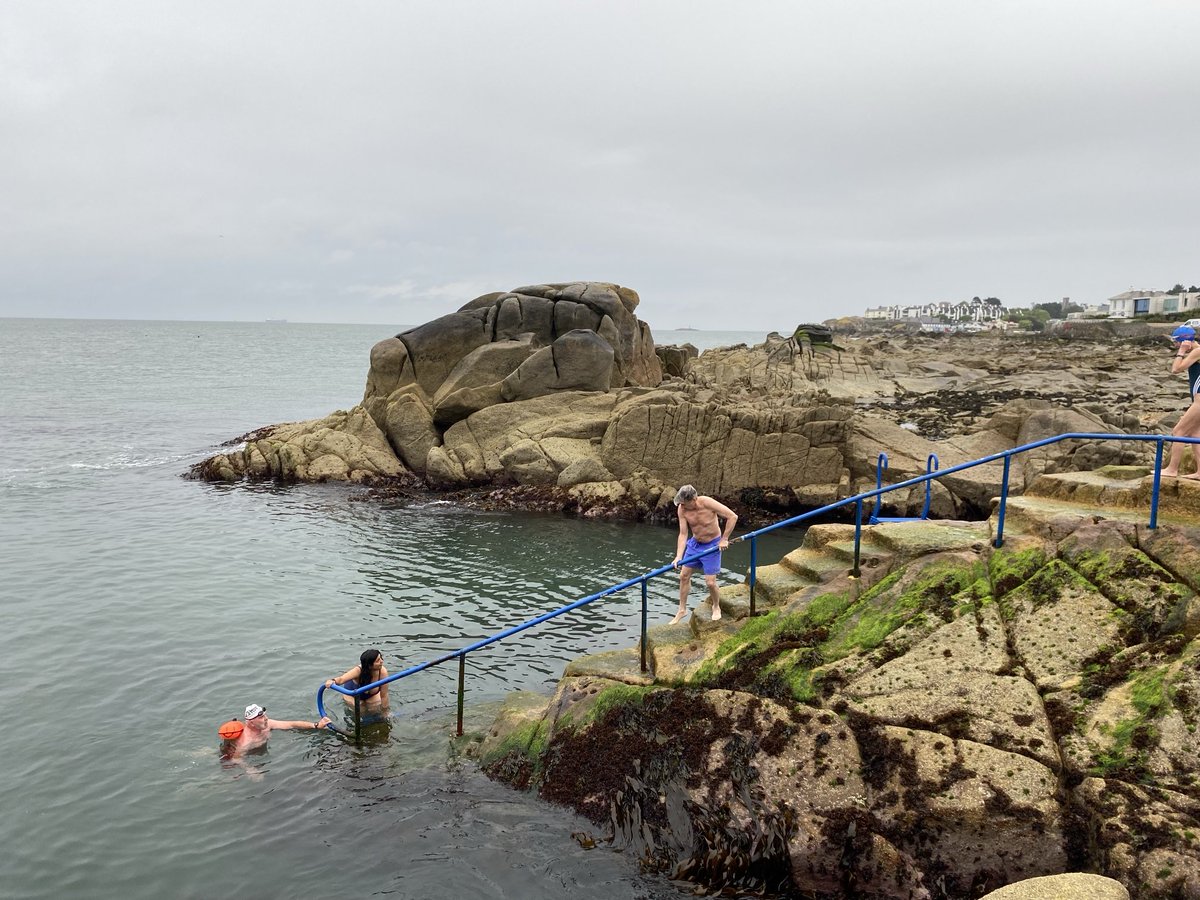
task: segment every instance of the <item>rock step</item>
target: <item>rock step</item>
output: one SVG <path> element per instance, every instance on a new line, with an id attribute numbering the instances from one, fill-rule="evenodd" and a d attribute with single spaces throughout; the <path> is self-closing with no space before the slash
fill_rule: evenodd
<path id="1" fill-rule="evenodd" d="M 1137 512 L 1148 521 L 1154 479 L 1147 468 L 1128 466 L 1122 467 L 1110 466 L 1095 471 L 1073 472 L 1039 476 L 1023 494 L 1025 498 L 1036 497 L 1068 504 L 1076 504 L 1106 515 L 1112 510 L 1127 510 Z M 1190 521 L 1200 517 L 1200 481 L 1189 478 L 1163 477 L 1160 484 L 1159 516 L 1166 514 Z"/>
<path id="2" fill-rule="evenodd" d="M 577 658 L 568 663 L 563 672 L 563 678 L 585 676 L 599 677 L 626 684 L 644 686 L 653 684 L 653 674 L 640 672 L 640 650 L 636 646 L 631 648 L 599 652 Z"/>
<path id="3" fill-rule="evenodd" d="M 781 562 L 781 563 L 757 567 L 755 590 L 756 607 L 768 607 L 782 605 L 789 596 L 797 591 L 817 583 L 820 579 L 813 574 L 804 573 Z M 842 563 L 837 564 L 844 567 Z"/>
<path id="4" fill-rule="evenodd" d="M 893 555 L 890 549 L 875 542 L 865 526 L 859 550 L 860 565 L 867 565 L 876 566 Z M 853 565 L 855 554 L 855 543 L 852 536 L 849 540 L 832 542 L 825 546 L 825 552 L 833 559 L 838 561 L 843 565 L 848 564 Z"/>
<path id="5" fill-rule="evenodd" d="M 832 576 L 843 573 L 846 568 L 843 561 L 826 553 L 803 546 L 783 556 L 779 564 L 811 582 L 821 582 Z"/>
<path id="6" fill-rule="evenodd" d="M 1070 533 L 1082 520 L 1111 519 L 1145 525 L 1148 521 L 1149 511 L 1115 507 L 1106 508 L 1101 515 L 1094 506 L 1031 496 L 1010 497 L 1007 503 L 1004 527 L 1004 536 L 1026 535 L 1056 539 L 1056 535 Z M 994 510 L 990 521 L 994 524 L 998 521 Z"/>

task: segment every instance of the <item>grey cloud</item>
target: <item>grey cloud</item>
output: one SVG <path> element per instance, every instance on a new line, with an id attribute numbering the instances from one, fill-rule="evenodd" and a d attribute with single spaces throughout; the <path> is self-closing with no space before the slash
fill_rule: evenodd
<path id="1" fill-rule="evenodd" d="M 189 8 L 132 2 L 10 4 L 0 34 L 0 315 L 240 318 L 416 323 L 459 306 L 475 293 L 537 281 L 590 278 L 618 281 L 640 290 L 652 326 L 789 328 L 796 321 L 860 312 L 867 305 L 994 294 L 1016 305 L 1065 296 L 1095 301 L 1130 285 L 1200 281 L 1189 217 L 1198 193 L 1197 65 L 1192 47 L 1200 6 L 1159 3 L 840 3 L 426 2 L 341 6 L 313 3 L 212 3 Z"/>

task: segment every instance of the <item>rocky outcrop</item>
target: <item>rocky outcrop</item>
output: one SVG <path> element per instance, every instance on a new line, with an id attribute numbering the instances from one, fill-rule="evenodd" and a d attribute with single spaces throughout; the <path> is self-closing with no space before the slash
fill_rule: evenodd
<path id="1" fill-rule="evenodd" d="M 240 477 L 263 478 L 306 482 L 341 481 L 368 483 L 405 476 L 407 470 L 396 458 L 383 433 L 360 405 L 348 411 L 339 411 L 319 420 L 274 426 L 243 436 L 238 448 L 213 456 L 197 466 L 196 475 L 213 480 L 234 480 Z"/>
<path id="2" fill-rule="evenodd" d="M 562 390 L 605 390 L 627 386 L 656 386 L 663 376 L 648 327 L 633 315 L 640 301 L 636 292 L 616 285 L 586 282 L 582 283 L 526 286 L 510 292 L 486 294 L 471 301 L 455 312 L 381 342 L 373 348 L 363 403 L 384 429 L 394 393 L 415 385 L 431 400 L 437 424 L 447 426 L 493 403 L 529 399 Z M 404 435 L 387 432 L 402 457 L 405 451 Z"/>
<path id="3" fill-rule="evenodd" d="M 1182 386 L 1167 375 L 1153 337 L 1102 344 L 1081 338 L 1028 340 L 979 335 L 954 338 L 843 335 L 826 345 L 774 335 L 761 345 L 720 348 L 696 355 L 694 348 L 655 348 L 647 326 L 636 319 L 637 293 L 609 283 L 532 285 L 479 297 L 448 315 L 376 344 L 361 408 L 371 417 L 395 460 L 359 465 L 357 446 L 294 440 L 296 431 L 338 429 L 325 421 L 261 430 L 255 439 L 288 448 L 287 455 L 225 453 L 195 468 L 207 478 L 386 479 L 389 472 L 415 473 L 431 491 L 492 489 L 547 508 L 624 517 L 656 516 L 666 489 L 688 481 L 734 505 L 744 518 L 816 507 L 874 486 L 880 453 L 887 453 L 886 484 L 917 476 L 935 464 L 942 469 L 1061 433 L 1168 431 L 1183 397 Z M 1043 474 L 1150 462 L 1153 446 L 1142 442 L 1058 442 L 1013 459 L 1009 487 L 1025 489 Z M 997 462 L 946 476 L 929 491 L 934 516 L 982 516 L 1002 485 L 1003 465 Z M 918 487 L 886 498 L 883 515 L 912 515 L 923 509 L 926 491 Z M 346 427 L 362 431 L 358 419 L 346 419 Z"/>
<path id="4" fill-rule="evenodd" d="M 1104 512 L 1047 495 L 1056 476 L 1042 475 L 995 549 L 996 523 L 907 522 L 865 528 L 860 578 L 847 577 L 854 528 L 834 525 L 810 527 L 800 548 L 758 574 L 759 618 L 746 619 L 745 584 L 722 588 L 723 620 L 712 624 L 703 605 L 689 623 L 650 629 L 650 677 L 637 675 L 636 653 L 613 654 L 572 662 L 553 697 L 539 708 L 526 694 L 473 748 L 489 772 L 591 816 L 656 871 L 735 891 L 786 890 L 881 898 L 969 898 L 1010 885 L 995 897 L 1087 896 L 1200 897 L 1200 792 L 1194 734 L 1200 723 L 1200 601 L 1195 592 L 1200 527 L 1180 523 L 1145 529 L 1145 506 L 1128 513 L 1117 503 Z"/>

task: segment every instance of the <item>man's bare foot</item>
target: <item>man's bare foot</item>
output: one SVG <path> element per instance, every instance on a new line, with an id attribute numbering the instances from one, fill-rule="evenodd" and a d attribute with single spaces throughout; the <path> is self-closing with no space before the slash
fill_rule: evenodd
<path id="1" fill-rule="evenodd" d="M 1189 474 L 1181 476 L 1180 477 L 1184 479 L 1191 480 L 1200 480 L 1200 472 L 1194 472 Z"/>
<path id="2" fill-rule="evenodd" d="M 678 612 L 669 624 L 676 624 L 680 622 L 687 614 L 687 609 Z"/>
<path id="3" fill-rule="evenodd" d="M 1178 477 L 1178 471 L 1169 471 L 1165 469 L 1161 473 L 1161 477 Z"/>
<path id="4" fill-rule="evenodd" d="M 712 621 L 719 621 L 722 617 L 722 613 L 719 605 L 714 605 L 712 615 Z"/>

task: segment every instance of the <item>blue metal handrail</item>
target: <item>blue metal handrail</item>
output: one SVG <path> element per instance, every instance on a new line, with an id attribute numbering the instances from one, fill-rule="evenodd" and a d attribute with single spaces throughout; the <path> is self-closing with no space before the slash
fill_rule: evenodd
<path id="1" fill-rule="evenodd" d="M 876 496 L 875 507 L 869 518 L 868 522 L 873 525 L 883 522 L 901 522 L 927 520 L 931 505 L 931 488 L 932 480 L 926 480 L 925 485 L 925 497 L 921 515 L 914 517 L 884 517 L 880 515 L 882 508 L 882 495 Z M 883 473 L 888 469 L 888 458 L 886 453 L 882 452 L 878 455 L 876 477 L 876 488 L 882 487 Z M 928 455 L 926 470 L 927 474 L 937 471 L 939 467 L 937 455 L 932 453 Z"/>
<path id="2" fill-rule="evenodd" d="M 1155 441 L 1156 447 L 1149 528 L 1156 529 L 1164 443 L 1170 442 L 1200 444 L 1200 438 L 1151 435 L 1071 432 L 1047 438 L 939 470 L 936 456 L 930 455 L 925 473 L 892 485 L 881 485 L 882 472 L 886 467 L 886 454 L 880 454 L 876 488 L 780 521 L 735 538 L 731 542 L 750 541 L 750 568 L 747 579 L 750 590 L 750 615 L 756 615 L 755 590 L 757 563 L 756 543 L 759 536 L 820 517 L 853 504 L 855 508 L 855 532 L 854 563 L 850 573 L 857 577 L 860 573 L 861 536 L 864 502 L 876 498 L 875 513 L 880 508 L 878 499 L 884 494 L 922 484 L 926 484 L 926 498 L 922 518 L 928 515 L 930 481 L 983 465 L 1003 460 L 1003 471 L 994 548 L 1002 547 L 1012 456 L 1067 440 Z M 642 672 L 648 671 L 647 656 L 648 580 L 677 569 L 673 563 L 617 584 L 432 660 L 412 666 L 374 682 L 349 690 L 339 685 L 331 685 L 332 690 L 355 700 L 355 739 L 360 733 L 360 700 L 363 695 L 382 686 L 452 660 L 458 659 L 457 734 L 462 735 L 466 656 L 470 653 L 635 585 L 641 585 L 641 620 L 640 663 Z M 719 550 L 715 547 L 681 560 L 679 566 L 688 566 Z M 323 683 L 316 692 L 317 709 L 323 718 L 326 714 L 323 697 L 326 688 Z M 889 521 L 872 514 L 871 521 Z"/>

